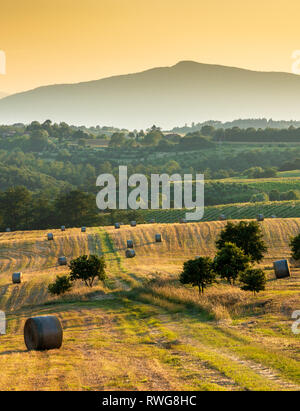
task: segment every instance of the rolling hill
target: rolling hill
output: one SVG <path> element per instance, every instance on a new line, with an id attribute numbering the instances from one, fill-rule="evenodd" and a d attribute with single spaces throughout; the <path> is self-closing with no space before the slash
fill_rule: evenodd
<path id="1" fill-rule="evenodd" d="M 298 308 L 300 279 L 299 268 L 293 267 L 291 278 L 275 281 L 271 263 L 274 258 L 288 257 L 290 252 L 288 245 L 289 236 L 299 232 L 300 219 L 274 219 L 261 222 L 265 240 L 269 249 L 265 259 L 262 263 L 268 278 L 266 290 L 255 297 L 237 287 L 223 284 L 210 288 L 200 299 L 195 290 L 178 284 L 177 277 L 183 261 L 198 254 L 212 255 L 214 241 L 225 222 L 194 223 L 190 224 L 122 226 L 119 231 L 112 228 L 88 228 L 86 233 L 81 233 L 80 229 L 54 230 L 54 241 L 46 241 L 46 231 L 0 233 L 0 310 L 5 310 L 7 317 L 7 334 L 1 335 L 0 364 L 0 390 L 234 390 L 300 390 L 299 363 L 299 336 L 291 332 L 291 311 Z M 90 290 L 80 283 L 64 297 L 50 297 L 46 286 L 59 274 L 67 274 L 67 267 L 57 267 L 57 256 L 64 254 L 69 258 L 91 253 L 105 255 L 108 278 L 104 284 L 98 283 Z M 65 333 L 62 349 L 42 352 L 26 351 L 23 339 L 24 323 L 28 316 L 55 314 L 61 321 Z M 133 238 L 137 255 L 135 259 L 124 259 L 125 240 Z M 22 270 L 25 278 L 21 284 L 11 284 L 12 270 Z M 163 242 L 155 245 L 153 238 L 156 232 L 162 232 Z"/>
<path id="2" fill-rule="evenodd" d="M 203 64 L 190 61 L 183 61 L 171 67 L 154 68 L 146 71 L 75 84 L 63 84 L 46 86 L 9 96 L 0 100 L 0 123 L 29 122 L 33 120 L 44 120 L 48 119 L 76 124 L 97 125 L 112 125 L 130 128 L 144 128 L 155 123 L 165 128 L 194 121 L 201 121 L 214 118 L 221 119 L 271 117 L 275 119 L 298 119 L 299 111 L 300 77 L 293 74 L 274 72 L 259 72 L 224 66 Z"/>

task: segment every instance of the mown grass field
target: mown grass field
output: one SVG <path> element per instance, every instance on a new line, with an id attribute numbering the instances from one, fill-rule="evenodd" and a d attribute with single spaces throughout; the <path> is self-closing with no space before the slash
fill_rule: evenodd
<path id="1" fill-rule="evenodd" d="M 0 390 L 244 390 L 300 390 L 300 338 L 291 331 L 291 313 L 300 308 L 300 269 L 292 267 L 292 278 L 275 280 L 271 261 L 290 256 L 289 238 L 300 231 L 300 219 L 270 219 L 261 223 L 269 250 L 261 266 L 266 270 L 268 279 L 266 291 L 255 297 L 235 287 L 222 284 L 212 287 L 199 299 L 196 290 L 179 285 L 177 278 L 184 261 L 197 255 L 213 255 L 215 239 L 225 222 L 207 222 L 183 224 L 151 224 L 134 227 L 122 226 L 119 231 L 111 227 L 87 229 L 87 233 L 81 233 L 79 229 L 70 229 L 65 232 L 54 230 L 54 241 L 47 241 L 45 231 L 3 233 L 0 238 L 0 307 L 7 315 L 7 334 L 0 336 Z M 87 253 L 105 254 L 108 279 L 89 290 L 79 284 L 64 297 L 54 298 L 47 293 L 47 286 L 57 274 L 66 273 L 68 267 L 57 267 L 57 256 L 65 254 L 69 259 Z M 50 314 L 58 315 L 65 331 L 62 349 L 43 352 L 28 352 L 23 342 L 23 325 L 28 316 Z M 125 259 L 126 239 L 133 239 L 137 256 L 133 259 Z M 22 284 L 11 285 L 11 273 L 21 269 L 25 275 Z M 154 243 L 154 233 L 162 233 L 163 243 Z"/>

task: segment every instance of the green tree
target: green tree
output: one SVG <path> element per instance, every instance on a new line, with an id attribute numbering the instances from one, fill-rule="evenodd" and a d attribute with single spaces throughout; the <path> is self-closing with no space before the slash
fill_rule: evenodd
<path id="1" fill-rule="evenodd" d="M 226 279 L 229 284 L 234 284 L 240 273 L 244 272 L 249 266 L 250 260 L 249 256 L 245 255 L 242 249 L 238 247 L 232 243 L 225 243 L 221 249 L 217 253 L 214 260 L 214 268 L 216 273 L 222 278 Z"/>
<path id="2" fill-rule="evenodd" d="M 276 189 L 274 189 L 270 191 L 269 196 L 269 200 L 272 201 L 279 201 L 280 199 L 280 192 Z"/>
<path id="3" fill-rule="evenodd" d="M 110 147 L 120 147 L 125 143 L 126 139 L 124 133 L 117 133 L 119 132 L 112 134 L 109 144 Z"/>
<path id="4" fill-rule="evenodd" d="M 76 139 L 78 140 L 82 139 L 84 140 L 89 138 L 89 134 L 85 132 L 82 130 L 79 129 L 74 132 L 72 137 L 74 138 L 72 139 Z"/>
<path id="5" fill-rule="evenodd" d="M 179 279 L 182 284 L 190 284 L 194 287 L 198 287 L 199 295 L 204 293 L 204 289 L 208 286 L 215 282 L 216 275 L 213 269 L 213 261 L 208 257 L 201 257 L 194 260 L 189 260 L 184 263 L 182 272 L 180 275 Z"/>
<path id="6" fill-rule="evenodd" d="M 300 260 L 300 234 L 297 235 L 291 239 L 290 244 L 289 244 L 291 248 L 292 252 L 292 258 L 295 260 Z"/>
<path id="7" fill-rule="evenodd" d="M 80 280 L 84 282 L 87 286 L 92 287 L 95 279 L 97 278 L 101 281 L 105 280 L 106 276 L 105 270 L 106 264 L 103 256 L 99 257 L 95 255 L 86 256 L 88 255 L 84 255 L 72 260 L 69 265 L 70 269 L 70 279 L 73 281 Z"/>
<path id="8" fill-rule="evenodd" d="M 266 277 L 264 272 L 262 269 L 258 269 L 248 268 L 247 270 L 241 273 L 239 279 L 242 284 L 241 289 L 247 291 L 252 291 L 254 295 L 259 292 L 265 290 L 266 281 Z"/>
<path id="9" fill-rule="evenodd" d="M 51 284 L 49 284 L 48 288 L 48 292 L 53 295 L 60 295 L 65 293 L 71 289 L 72 287 L 72 283 L 70 277 L 65 275 L 66 276 L 56 276 L 56 280 Z"/>
<path id="10" fill-rule="evenodd" d="M 241 221 L 235 224 L 231 222 L 228 222 L 224 229 L 221 231 L 220 236 L 216 243 L 216 245 L 219 250 L 224 247 L 225 243 L 230 242 L 235 244 L 244 251 L 244 253 L 250 257 L 251 262 L 259 262 L 263 259 L 264 253 L 268 250 L 263 240 L 263 237 L 259 223 L 255 221 L 249 222 Z"/>
<path id="11" fill-rule="evenodd" d="M 62 140 L 71 138 L 73 134 L 73 130 L 72 129 L 67 123 L 63 122 L 62 121 L 59 125 L 58 130 L 58 137 L 61 141 Z"/>
<path id="12" fill-rule="evenodd" d="M 47 131 L 42 129 L 37 129 L 32 131 L 30 139 L 30 145 L 32 150 L 35 151 L 40 152 L 38 151 L 43 151 L 47 145 L 49 135 Z"/>
<path id="13" fill-rule="evenodd" d="M 163 136 L 162 132 L 158 129 L 154 129 L 152 128 L 150 132 L 146 134 L 145 138 L 144 136 L 143 144 L 150 146 L 154 146 L 158 144 L 159 142 L 163 137 Z"/>
<path id="14" fill-rule="evenodd" d="M 281 193 L 280 196 L 280 200 L 295 200 L 299 199 L 299 192 L 296 190 L 289 190 L 289 191 Z"/>
<path id="15" fill-rule="evenodd" d="M 213 136 L 215 131 L 215 128 L 214 127 L 209 125 L 206 125 L 201 128 L 201 134 L 205 136 Z"/>
<path id="16" fill-rule="evenodd" d="M 44 121 L 43 125 L 42 123 L 42 128 L 47 131 L 50 136 L 52 132 L 52 121 L 48 119 L 49 120 Z"/>
<path id="17" fill-rule="evenodd" d="M 172 173 L 176 173 L 180 172 L 181 168 L 179 164 L 174 160 L 170 160 L 165 166 L 166 173 L 170 175 L 174 174 Z"/>

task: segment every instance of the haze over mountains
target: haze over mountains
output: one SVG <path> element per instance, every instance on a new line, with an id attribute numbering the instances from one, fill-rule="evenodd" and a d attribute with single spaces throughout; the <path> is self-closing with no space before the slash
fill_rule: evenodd
<path id="1" fill-rule="evenodd" d="M 7 93 L 1 92 L 0 90 L 0 99 L 7 96 Z"/>
<path id="2" fill-rule="evenodd" d="M 186 123 L 203 121 L 211 119 L 228 120 L 239 118 L 247 118 L 300 119 L 300 76 L 288 73 L 272 72 L 259 72 L 224 66 L 203 64 L 190 61 L 183 61 L 171 67 L 154 68 L 146 71 L 75 84 L 50 85 L 3 98 L 0 102 L 0 124 L 20 122 L 28 123 L 33 120 L 43 121 L 47 119 L 57 122 L 63 121 L 77 125 L 111 125 L 133 129 L 145 128 L 154 124 L 167 128 Z"/>

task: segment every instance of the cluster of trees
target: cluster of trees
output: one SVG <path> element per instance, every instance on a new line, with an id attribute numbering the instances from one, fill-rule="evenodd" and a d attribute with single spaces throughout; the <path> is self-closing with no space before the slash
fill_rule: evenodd
<path id="1" fill-rule="evenodd" d="M 109 210 L 102 212 L 97 208 L 95 192 L 87 192 L 70 186 L 66 188 L 58 187 L 57 194 L 53 196 L 47 190 L 47 180 L 45 180 L 45 188 L 43 193 L 33 193 L 24 186 L 13 186 L 0 193 L 0 230 L 5 230 L 8 226 L 12 230 L 45 229 L 59 227 L 63 224 L 67 227 L 74 227 L 112 224 L 116 221 L 123 221 L 127 223 L 133 220 L 143 223 L 144 221 L 138 210 Z M 300 198 L 300 194 L 296 189 L 283 192 L 273 189 L 269 193 L 259 192 L 255 186 L 239 183 L 208 182 L 205 186 L 205 205 L 227 204 L 237 202 L 250 202 L 296 200 Z M 167 171 L 170 175 L 180 171 L 177 162 L 170 163 Z M 170 188 L 171 196 L 171 208 L 173 207 L 174 191 L 174 186 L 172 183 Z M 151 199 L 151 188 L 149 184 L 149 208 Z M 10 181 L 8 175 L 6 184 Z"/>
<path id="2" fill-rule="evenodd" d="M 282 201 L 295 200 L 300 199 L 300 192 L 297 190 L 290 190 L 286 192 L 279 192 L 278 190 L 274 189 L 270 191 L 269 196 L 269 200 L 272 201 Z"/>
<path id="3" fill-rule="evenodd" d="M 251 128 L 260 129 L 258 128 L 264 129 L 268 128 L 285 129 L 289 128 L 291 126 L 300 127 L 300 121 L 292 121 L 279 120 L 279 121 L 271 119 L 262 118 L 260 119 L 240 119 L 232 121 L 226 122 L 216 121 L 212 120 L 199 123 L 192 122 L 191 126 L 186 125 L 182 127 L 174 127 L 171 132 L 180 133 L 186 133 L 198 131 L 201 131 L 203 127 L 207 126 L 211 126 L 215 129 L 226 129 L 236 127 L 243 129 Z"/>
<path id="4" fill-rule="evenodd" d="M 9 126 L 4 125 L 0 125 L 0 137 L 6 137 L 16 135 L 28 134 L 32 135 L 33 133 L 45 131 L 48 136 L 60 139 L 69 139 L 92 138 L 104 138 L 105 136 L 109 136 L 116 132 L 130 133 L 127 129 L 121 129 L 114 127 L 102 126 L 90 127 L 69 125 L 64 122 L 58 124 L 54 122 L 53 124 L 51 120 L 47 120 L 42 123 L 34 121 L 28 125 L 20 123 Z"/>
<path id="5" fill-rule="evenodd" d="M 0 230 L 3 231 L 7 228 L 13 230 L 37 230 L 51 228 L 58 228 L 63 225 L 67 227 L 95 226 L 100 225 L 111 225 L 116 221 L 121 221 L 127 224 L 133 220 L 141 224 L 145 222 L 137 210 L 112 210 L 109 212 L 102 212 L 96 207 L 95 195 L 78 190 L 78 189 L 62 192 L 52 199 L 45 196 L 34 195 L 24 187 L 17 186 L 0 193 Z"/>
<path id="6" fill-rule="evenodd" d="M 20 124 L 12 126 L 0 126 L 0 190 L 7 190 L 11 187 L 22 186 L 29 190 L 34 202 L 37 197 L 50 204 L 48 209 L 52 209 L 54 201 L 61 193 L 78 190 L 95 195 L 97 191 L 95 183 L 98 174 L 109 173 L 118 176 L 118 164 L 128 164 L 128 174 L 140 173 L 149 177 L 152 174 L 173 173 L 188 174 L 205 173 L 205 179 L 220 179 L 243 174 L 250 178 L 276 177 L 276 170 L 300 169 L 300 147 L 284 148 L 280 147 L 238 151 L 223 150 L 213 142 L 214 127 L 208 123 L 202 126 L 200 131 L 190 132 L 183 137 L 175 133 L 163 134 L 159 127 L 154 126 L 145 132 L 135 130 L 131 132 L 107 127 L 97 128 L 74 127 L 64 123 L 52 124 L 49 120 L 43 123 L 33 122 L 27 126 Z M 222 186 L 208 182 L 205 187 L 206 205 L 212 205 L 236 202 L 265 201 L 270 194 L 270 200 L 293 200 L 300 197 L 295 190 L 284 193 L 262 193 L 250 185 L 234 185 L 227 183 Z M 87 145 L 83 146 L 76 144 L 76 141 L 88 139 L 92 136 L 102 136 L 105 131 L 107 139 L 111 136 L 110 147 L 97 150 Z M 38 228 L 44 227 L 36 225 L 30 216 L 29 221 Z M 24 227 L 24 222 L 18 222 L 17 227 Z M 168 154 L 160 152 L 170 150 Z M 40 216 L 33 219 L 38 221 Z"/>
<path id="7" fill-rule="evenodd" d="M 216 243 L 218 251 L 214 259 L 207 257 L 201 257 L 191 260 L 185 262 L 181 273 L 179 279 L 182 284 L 187 284 L 198 287 L 200 294 L 204 292 L 205 288 L 216 282 L 218 276 L 233 285 L 239 281 L 242 290 L 251 291 L 255 294 L 265 289 L 266 279 L 264 271 L 253 267 L 253 264 L 261 261 L 267 249 L 262 237 L 261 229 L 257 222 L 246 222 L 242 221 L 236 224 L 228 222 L 226 226 L 221 232 L 220 237 Z"/>
<path id="8" fill-rule="evenodd" d="M 252 126 L 246 128 L 242 128 L 236 125 L 230 128 L 224 127 L 216 127 L 216 123 L 202 125 L 200 129 L 196 127 L 191 127 L 193 133 L 200 133 L 205 136 L 211 136 L 215 141 L 234 142 L 247 142 L 251 143 L 260 142 L 300 142 L 300 123 L 298 122 L 296 128 L 293 124 L 285 128 L 277 128 L 271 127 L 268 123 L 268 126 L 264 128 Z M 190 132 L 186 127 L 185 132 Z M 173 129 L 174 131 L 179 129 Z"/>
<path id="9" fill-rule="evenodd" d="M 95 225 L 99 220 L 99 211 L 96 207 L 95 198 L 93 195 L 76 190 L 71 191 L 59 194 L 55 199 L 51 200 L 41 196 L 33 196 L 25 187 L 17 186 L 19 187 L 10 188 L 0 194 L 0 226 L 2 230 L 8 227 L 12 230 L 45 229 L 51 227 L 59 227 L 64 224 L 67 227 L 79 227 L 83 225 Z"/>
<path id="10" fill-rule="evenodd" d="M 288 161 L 286 161 L 280 166 L 279 171 L 285 171 L 296 170 L 300 170 L 300 158 L 295 158 L 295 159 Z"/>
<path id="11" fill-rule="evenodd" d="M 269 178 L 276 177 L 277 173 L 277 169 L 274 167 L 268 167 L 264 169 L 261 167 L 251 167 L 251 168 L 244 171 L 243 175 L 249 177 L 247 178 L 252 178 L 256 179 L 257 178 Z"/>
<path id="12" fill-rule="evenodd" d="M 116 148 L 132 148 L 151 147 L 156 149 L 156 151 L 171 151 L 192 150 L 214 148 L 215 144 L 207 138 L 209 135 L 198 131 L 196 132 L 188 133 L 183 137 L 177 134 L 164 134 L 159 127 L 153 125 L 146 133 L 142 130 L 138 133 L 130 133 L 127 135 L 119 132 L 112 135 L 109 143 L 109 147 Z"/>
<path id="13" fill-rule="evenodd" d="M 300 127 L 297 128 L 291 125 L 288 129 L 269 128 L 261 129 L 262 128 L 256 129 L 252 127 L 246 129 L 242 129 L 238 127 L 236 127 L 225 129 L 217 129 L 213 134 L 213 138 L 216 140 L 228 141 L 237 142 L 300 142 Z"/>

